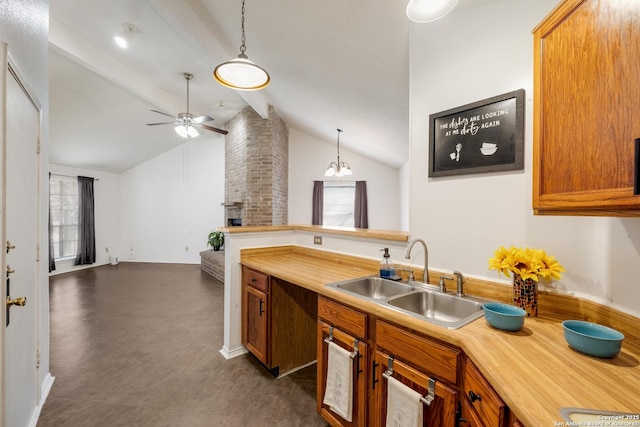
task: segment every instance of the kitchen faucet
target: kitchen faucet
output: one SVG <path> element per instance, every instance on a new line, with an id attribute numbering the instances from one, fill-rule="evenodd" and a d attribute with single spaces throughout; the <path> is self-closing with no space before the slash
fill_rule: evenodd
<path id="1" fill-rule="evenodd" d="M 464 277 L 462 273 L 458 271 L 453 271 L 453 274 L 456 276 L 457 282 L 456 296 L 460 297 L 464 297 L 465 295 L 464 294 L 463 285 L 465 281 Z"/>
<path id="2" fill-rule="evenodd" d="M 424 248 L 424 269 L 423 282 L 427 284 L 429 283 L 428 259 L 428 249 L 426 243 L 421 239 L 413 239 L 410 243 L 406 251 L 405 256 L 406 259 L 410 259 L 411 250 L 415 243 L 420 242 Z"/>

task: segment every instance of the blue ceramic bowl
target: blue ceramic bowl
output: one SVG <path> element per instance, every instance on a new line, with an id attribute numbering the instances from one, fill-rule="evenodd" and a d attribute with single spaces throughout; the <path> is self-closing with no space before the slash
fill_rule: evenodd
<path id="1" fill-rule="evenodd" d="M 567 320 L 562 323 L 564 330 L 564 336 L 570 347 L 582 353 L 592 356 L 602 358 L 612 358 L 618 355 L 620 351 L 624 335 L 617 330 L 601 325 L 585 321 L 575 320 Z"/>
<path id="2" fill-rule="evenodd" d="M 526 313 L 524 309 L 511 305 L 498 302 L 483 303 L 484 315 L 488 323 L 494 328 L 507 331 L 517 331 L 521 330 L 524 324 Z"/>

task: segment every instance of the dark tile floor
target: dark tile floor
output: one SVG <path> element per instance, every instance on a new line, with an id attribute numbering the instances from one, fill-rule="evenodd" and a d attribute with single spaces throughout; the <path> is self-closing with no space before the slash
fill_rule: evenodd
<path id="1" fill-rule="evenodd" d="M 40 416 L 37 427 L 128 426 L 195 426 L 326 426 L 315 407 L 316 365 L 277 380 L 250 354 L 227 361 L 219 352 L 223 339 L 223 284 L 200 270 L 198 265 L 136 263 L 122 263 L 54 276 L 50 279 L 51 335 L 51 372 L 56 379 Z"/>

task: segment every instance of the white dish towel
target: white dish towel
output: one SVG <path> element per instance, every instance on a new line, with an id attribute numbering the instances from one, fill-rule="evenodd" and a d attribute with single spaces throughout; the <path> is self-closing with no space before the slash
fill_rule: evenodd
<path id="1" fill-rule="evenodd" d="M 331 410 L 335 412 L 348 422 L 352 422 L 352 404 L 353 400 L 352 391 L 353 378 L 351 353 L 334 343 L 329 341 L 328 348 L 327 377 L 325 393 L 323 403 L 329 406 Z"/>
<path id="2" fill-rule="evenodd" d="M 420 399 L 422 395 L 390 376 L 387 379 L 388 384 L 387 395 L 387 408 L 386 427 L 418 427 L 422 426 L 423 418 L 423 405 Z"/>

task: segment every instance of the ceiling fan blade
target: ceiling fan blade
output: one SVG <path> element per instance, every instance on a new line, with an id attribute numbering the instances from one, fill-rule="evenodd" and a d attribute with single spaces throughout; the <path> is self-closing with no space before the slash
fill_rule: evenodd
<path id="1" fill-rule="evenodd" d="M 221 129 L 209 126 L 204 124 L 201 124 L 198 126 L 204 129 L 226 135 L 228 134 L 228 131 Z"/>
<path id="2" fill-rule="evenodd" d="M 204 115 L 202 116 L 196 117 L 192 119 L 192 123 L 200 124 L 206 122 L 213 121 L 214 119 L 214 118 L 208 115 Z"/>
<path id="3" fill-rule="evenodd" d="M 146 125 L 150 126 L 162 125 L 169 124 L 177 124 L 177 122 L 176 121 L 170 121 L 172 122 L 167 122 L 149 123 Z"/>
<path id="4" fill-rule="evenodd" d="M 175 118 L 175 116 L 158 110 L 152 109 L 150 111 L 154 112 L 170 117 Z"/>

